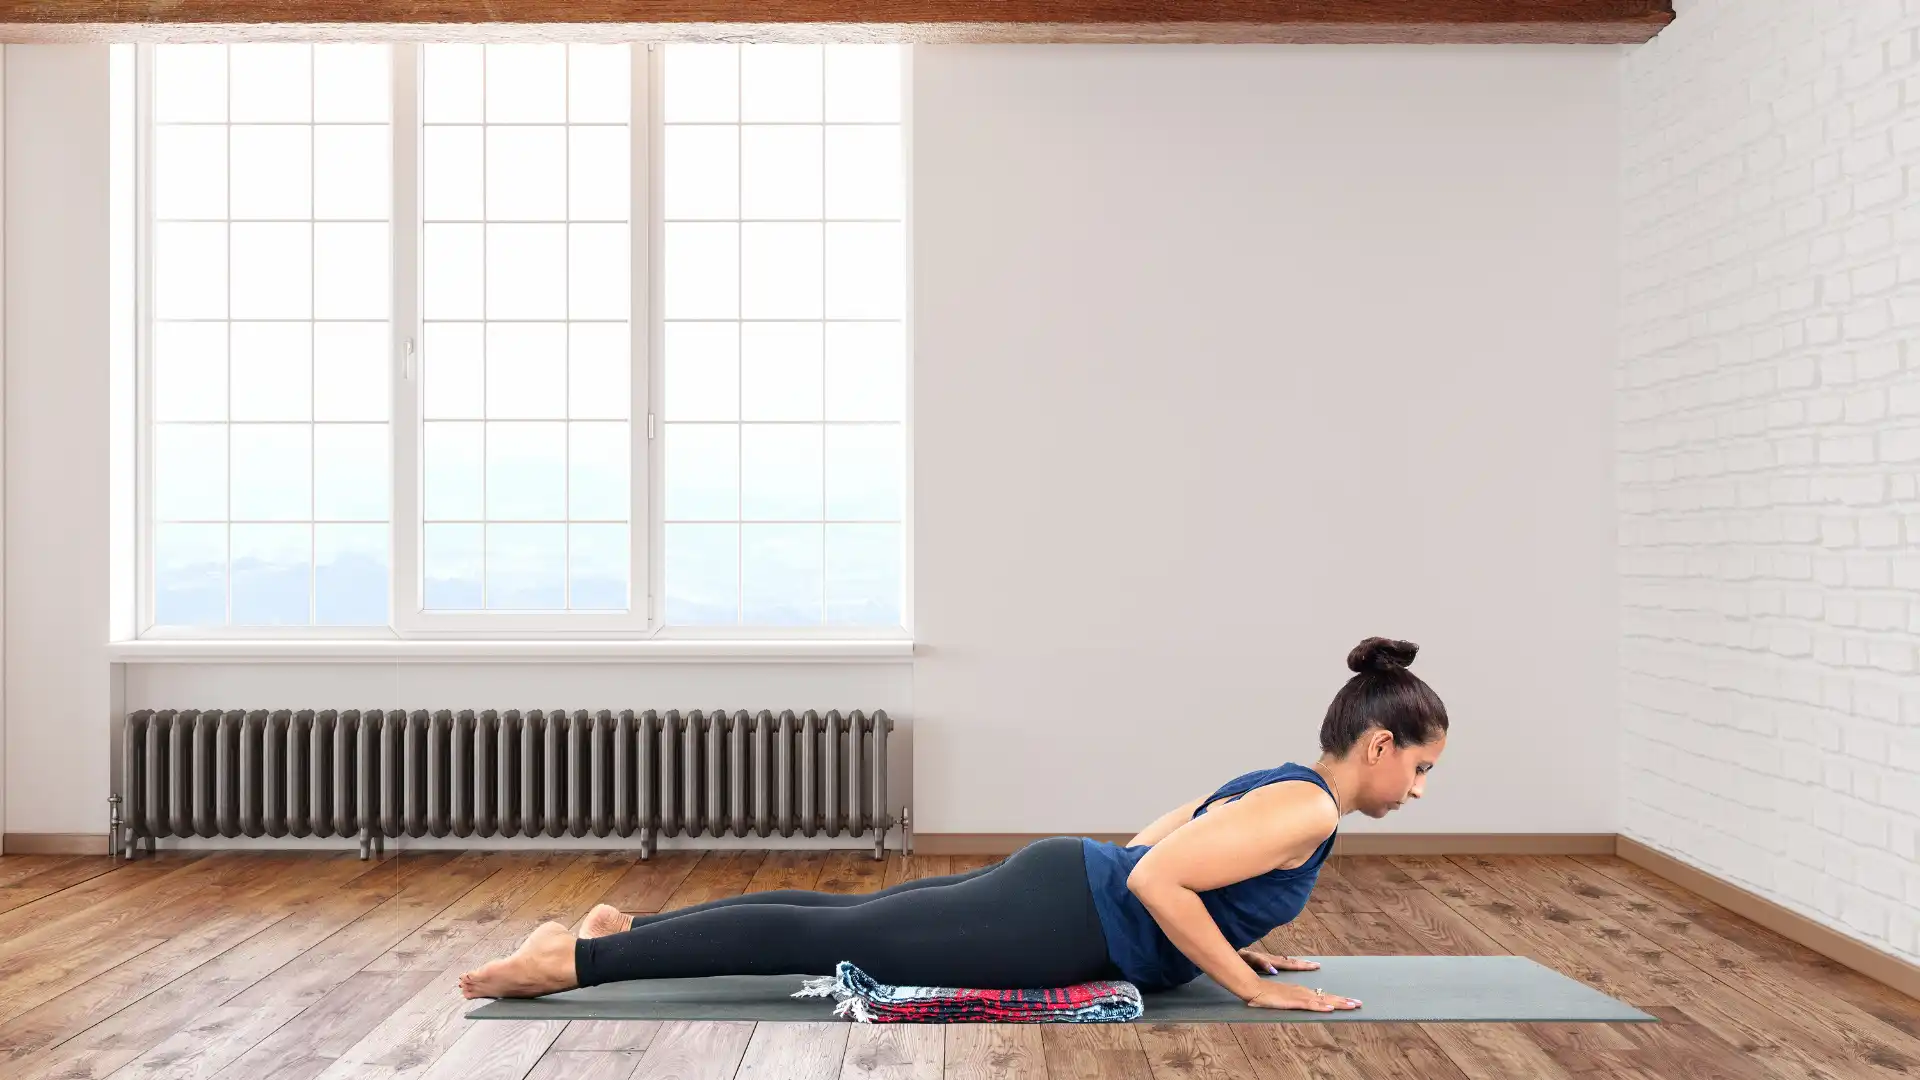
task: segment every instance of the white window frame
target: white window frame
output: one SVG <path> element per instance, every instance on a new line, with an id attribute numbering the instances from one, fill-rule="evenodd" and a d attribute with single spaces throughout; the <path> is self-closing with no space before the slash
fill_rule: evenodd
<path id="1" fill-rule="evenodd" d="M 629 578 L 632 607 L 624 613 L 425 612 L 424 607 L 421 447 L 424 425 L 420 353 L 423 336 L 421 244 L 422 65 L 424 44 L 400 41 L 389 45 L 392 81 L 391 330 L 393 353 L 389 424 L 391 500 L 389 514 L 390 621 L 387 626 L 171 627 L 154 625 L 152 487 L 152 169 L 154 45 L 137 45 L 135 76 L 135 303 L 136 379 L 135 498 L 137 637 L 149 641 L 583 640 L 592 641 L 910 642 L 913 622 L 913 332 L 911 155 L 911 46 L 900 46 L 905 276 L 901 616 L 900 626 L 668 626 L 663 617 L 665 586 L 664 454 L 654 453 L 657 425 L 651 403 L 664 393 L 664 365 L 654 363 L 663 342 L 661 247 L 663 168 L 655 148 L 664 144 L 663 51 L 650 44 L 632 43 L 630 117 L 632 202 L 630 215 L 631 299 Z"/>

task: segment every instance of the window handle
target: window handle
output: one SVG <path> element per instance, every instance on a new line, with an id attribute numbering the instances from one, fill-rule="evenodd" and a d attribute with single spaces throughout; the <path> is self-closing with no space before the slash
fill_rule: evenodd
<path id="1" fill-rule="evenodd" d="M 404 381 L 413 382 L 415 375 L 415 347 L 414 340 L 410 337 L 404 340 L 402 363 L 402 375 Z"/>

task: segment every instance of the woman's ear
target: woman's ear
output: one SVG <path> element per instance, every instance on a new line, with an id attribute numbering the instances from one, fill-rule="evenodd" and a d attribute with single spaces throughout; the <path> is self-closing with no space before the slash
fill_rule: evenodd
<path id="1" fill-rule="evenodd" d="M 1368 742 L 1368 764 L 1374 764 L 1381 760 L 1392 746 L 1395 739 L 1390 731 L 1383 729 L 1376 729 L 1370 736 Z"/>

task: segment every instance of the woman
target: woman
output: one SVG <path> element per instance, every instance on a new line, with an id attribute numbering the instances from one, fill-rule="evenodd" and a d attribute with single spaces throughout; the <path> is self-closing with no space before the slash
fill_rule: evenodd
<path id="1" fill-rule="evenodd" d="M 1444 750 L 1449 720 L 1441 700 L 1408 666 L 1418 650 L 1412 643 L 1369 637 L 1346 658 L 1353 675 L 1332 700 L 1320 730 L 1322 757 L 1310 767 L 1291 763 L 1246 774 L 1164 815 L 1124 846 L 1058 836 L 1031 843 L 1002 862 L 964 874 L 912 881 L 872 894 L 844 895 L 785 890 L 739 896 L 649 917 L 631 918 L 604 904 L 589 912 L 578 938 L 558 922 L 542 924 L 512 956 L 488 963 L 460 978 L 465 997 L 528 997 L 611 981 L 730 974 L 827 974 L 845 959 L 885 983 L 984 988 L 1054 987 L 1101 979 L 1127 979 L 1146 991 L 1177 986 L 1204 972 L 1253 1007 L 1323 1011 L 1356 1008 L 1358 1001 L 1260 977 L 1261 972 L 1312 970 L 1318 965 L 1253 949 L 1263 935 L 1298 915 L 1331 848 L 1340 816 L 1356 811 L 1377 819 L 1424 793 L 1424 778 Z"/>

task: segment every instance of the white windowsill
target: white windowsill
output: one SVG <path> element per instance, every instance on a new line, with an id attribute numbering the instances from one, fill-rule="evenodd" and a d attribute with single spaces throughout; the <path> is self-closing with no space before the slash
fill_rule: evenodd
<path id="1" fill-rule="evenodd" d="M 118 663 L 314 663 L 350 661 L 536 663 L 571 662 L 663 662 L 894 663 L 912 660 L 914 643 L 904 640 L 615 640 L 414 640 L 368 639 L 302 640 L 145 640 L 108 643 L 107 660 Z"/>

